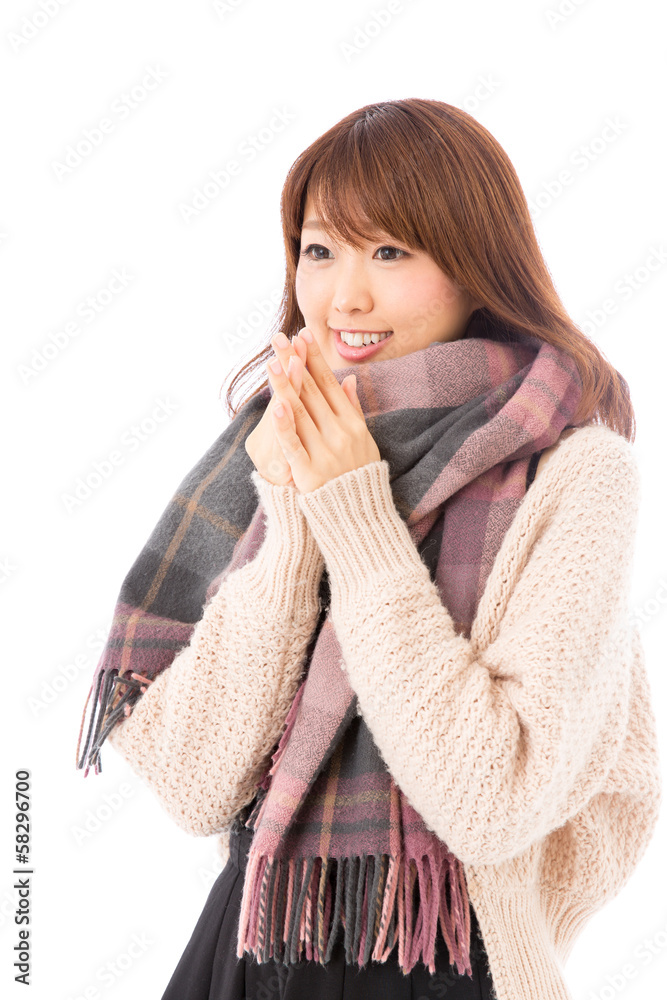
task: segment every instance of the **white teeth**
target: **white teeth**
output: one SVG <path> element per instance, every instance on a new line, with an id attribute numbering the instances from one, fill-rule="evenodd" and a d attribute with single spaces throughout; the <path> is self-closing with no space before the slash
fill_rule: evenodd
<path id="1" fill-rule="evenodd" d="M 348 345 L 358 347 L 365 346 L 371 343 L 377 343 L 389 336 L 389 333 L 372 333 L 374 334 L 349 333 L 341 330 L 340 334 L 341 340 Z"/>

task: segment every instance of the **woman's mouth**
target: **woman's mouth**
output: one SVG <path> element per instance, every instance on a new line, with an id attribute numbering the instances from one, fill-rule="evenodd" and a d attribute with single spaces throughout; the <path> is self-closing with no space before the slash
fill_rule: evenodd
<path id="1" fill-rule="evenodd" d="M 379 350 L 386 341 L 393 335 L 393 331 L 386 331 L 384 336 L 376 343 L 371 343 L 360 346 L 352 346 L 344 342 L 341 337 L 341 333 L 337 330 L 333 330 L 336 348 L 340 356 L 346 360 L 361 361 L 366 359 Z"/>

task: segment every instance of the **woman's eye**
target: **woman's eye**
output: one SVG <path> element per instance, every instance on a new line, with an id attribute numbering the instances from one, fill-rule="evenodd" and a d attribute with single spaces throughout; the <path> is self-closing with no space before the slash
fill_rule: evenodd
<path id="1" fill-rule="evenodd" d="M 310 254 L 311 250 L 326 250 L 324 251 L 329 252 L 326 248 L 320 245 L 315 244 L 311 244 L 304 249 L 301 253 L 302 256 L 307 257 L 311 259 L 318 260 L 322 260 L 327 258 L 321 257 L 310 257 Z"/>
<path id="2" fill-rule="evenodd" d="M 403 256 L 407 256 L 406 252 L 396 247 L 390 246 L 383 246 L 378 249 L 378 253 L 382 251 L 387 250 L 393 251 Z M 388 258 L 384 257 L 380 259 L 386 260 L 390 260 L 401 259 L 399 258 Z"/>
<path id="3" fill-rule="evenodd" d="M 322 245 L 314 244 L 309 244 L 301 253 L 302 256 L 310 258 L 312 260 L 326 260 L 327 258 L 323 256 L 311 256 L 311 251 L 323 250 L 325 253 L 329 253 L 328 249 Z M 377 253 L 388 250 L 405 257 L 409 256 L 407 252 L 399 248 L 387 245 L 378 248 Z M 390 262 L 401 258 L 399 257 L 388 257 L 384 256 L 379 259 Z"/>

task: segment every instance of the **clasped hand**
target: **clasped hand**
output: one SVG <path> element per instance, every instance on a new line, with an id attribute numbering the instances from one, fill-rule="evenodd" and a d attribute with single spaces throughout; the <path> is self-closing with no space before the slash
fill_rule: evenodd
<path id="1" fill-rule="evenodd" d="M 368 428 L 356 391 L 356 376 L 353 372 L 340 384 L 325 359 L 311 331 L 305 326 L 291 343 L 296 353 L 290 359 L 290 365 L 303 367 L 300 390 L 297 394 L 277 357 L 278 352 L 285 349 L 279 333 L 271 341 L 276 357 L 267 363 L 267 375 L 277 399 L 272 415 L 277 439 L 291 469 L 293 482 L 300 493 L 309 493 L 340 475 L 381 459 L 378 447 Z M 299 374 L 297 367 L 289 371 Z M 278 371 L 272 370 L 272 365 L 277 365 Z"/>

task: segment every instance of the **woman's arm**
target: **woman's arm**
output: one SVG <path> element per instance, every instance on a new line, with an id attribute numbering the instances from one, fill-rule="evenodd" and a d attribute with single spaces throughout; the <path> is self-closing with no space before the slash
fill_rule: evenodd
<path id="1" fill-rule="evenodd" d="M 204 610 L 189 643 L 157 677 L 138 700 L 130 716 L 117 724 L 107 739 L 151 788 L 174 821 L 190 834 L 204 836 L 225 830 L 239 811 L 253 798 L 298 687 L 305 653 L 319 614 L 318 588 L 325 562 L 297 502 L 297 491 L 290 486 L 273 486 L 255 470 L 251 475 L 267 518 L 264 542 L 253 559 L 226 576 Z"/>
<path id="2" fill-rule="evenodd" d="M 548 464 L 526 500 L 535 510 L 530 519 L 517 517 L 504 538 L 492 593 L 483 595 L 470 639 L 455 634 L 454 624 L 393 502 L 386 461 L 379 461 L 340 476 L 298 499 L 323 552 L 330 577 L 332 619 L 342 647 L 346 672 L 366 722 L 393 777 L 430 828 L 467 864 L 497 864 L 514 856 L 572 817 L 604 784 L 626 733 L 631 666 L 627 600 L 638 505 L 639 475 L 631 447 L 617 434 L 585 430 Z"/>

